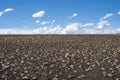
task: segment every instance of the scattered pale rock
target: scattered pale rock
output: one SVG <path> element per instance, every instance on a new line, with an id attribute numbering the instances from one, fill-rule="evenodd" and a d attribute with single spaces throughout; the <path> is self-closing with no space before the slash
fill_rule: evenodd
<path id="1" fill-rule="evenodd" d="M 66 53 L 65 56 L 66 59 L 69 55 L 69 53 Z"/>
<path id="2" fill-rule="evenodd" d="M 111 73 L 106 74 L 110 77 L 114 75 Z"/>
<path id="3" fill-rule="evenodd" d="M 27 76 L 23 76 L 23 79 L 29 79 L 29 77 Z"/>
<path id="4" fill-rule="evenodd" d="M 74 68 L 74 65 L 70 65 L 70 68 Z"/>
<path id="5" fill-rule="evenodd" d="M 23 59 L 21 62 L 22 63 L 24 63 Z"/>
<path id="6" fill-rule="evenodd" d="M 87 76 L 83 75 L 80 75 L 80 78 L 85 78 Z"/>
<path id="7" fill-rule="evenodd" d="M 56 78 L 51 79 L 54 80 L 59 80 L 59 79 L 55 77 Z"/>
<path id="8" fill-rule="evenodd" d="M 93 69 L 90 67 L 86 69 L 85 70 L 85 71 L 89 71 Z"/>
<path id="9" fill-rule="evenodd" d="M 106 76 L 107 74 L 107 72 L 103 71 L 103 75 Z"/>
<path id="10" fill-rule="evenodd" d="M 24 55 L 25 58 L 29 57 L 27 56 L 29 55 Z"/>
<path id="11" fill-rule="evenodd" d="M 101 69 L 102 70 L 106 70 L 103 66 Z"/>
<path id="12" fill-rule="evenodd" d="M 2 64 L 2 69 L 6 69 L 10 67 L 9 65 Z"/>
<path id="13" fill-rule="evenodd" d="M 55 67 L 54 66 L 54 64 L 50 65 L 51 68 Z"/>

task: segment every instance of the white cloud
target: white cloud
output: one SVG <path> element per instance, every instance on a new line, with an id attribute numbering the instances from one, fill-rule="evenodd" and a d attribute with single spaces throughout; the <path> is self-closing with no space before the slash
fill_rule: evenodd
<path id="1" fill-rule="evenodd" d="M 43 25 L 52 24 L 56 23 L 55 22 L 55 20 L 49 21 L 43 21 L 41 22 L 40 20 L 36 20 L 35 23 Z"/>
<path id="2" fill-rule="evenodd" d="M 79 14 L 75 13 L 70 17 L 72 18 L 78 16 L 78 15 Z"/>
<path id="3" fill-rule="evenodd" d="M 0 29 L 0 34 L 32 34 L 32 30 L 28 30 L 18 29 Z"/>
<path id="4" fill-rule="evenodd" d="M 106 20 L 102 21 L 101 20 L 98 24 L 97 29 L 103 29 L 105 27 L 111 26 L 111 24 Z"/>
<path id="5" fill-rule="evenodd" d="M 82 30 L 86 27 L 92 26 L 95 24 L 91 23 L 82 24 L 80 23 L 72 23 L 68 25 L 64 27 L 63 27 L 59 25 L 55 27 L 41 27 L 37 29 L 36 28 L 33 32 L 35 35 L 35 33 L 40 34 L 70 34 L 83 33 Z"/>
<path id="6" fill-rule="evenodd" d="M 80 23 L 72 23 L 68 25 L 64 27 L 63 27 L 59 25 L 54 27 L 42 27 L 32 30 L 27 30 L 13 29 L 0 29 L 0 33 L 5 34 L 65 34 L 78 33 L 80 29 L 80 27 L 81 29 L 83 25 Z"/>
<path id="7" fill-rule="evenodd" d="M 33 30 L 33 32 L 31 33 L 36 34 L 66 34 L 65 30 L 64 32 L 64 28 L 62 28 L 59 24 L 58 26 L 50 28 L 46 27 L 43 27 Z"/>
<path id="8" fill-rule="evenodd" d="M 94 23 L 87 23 L 82 25 L 83 27 L 87 27 L 94 26 Z"/>
<path id="9" fill-rule="evenodd" d="M 114 15 L 113 13 L 109 13 L 107 14 L 103 17 L 99 20 L 101 21 L 104 20 Z"/>
<path id="10" fill-rule="evenodd" d="M 55 20 L 53 20 L 52 19 L 51 24 L 54 24 L 55 22 Z"/>
<path id="11" fill-rule="evenodd" d="M 39 23 L 41 21 L 37 20 L 36 19 L 35 23 Z"/>
<path id="12" fill-rule="evenodd" d="M 3 14 L 2 10 L 0 13 L 0 16 L 4 15 Z"/>
<path id="13" fill-rule="evenodd" d="M 120 15 L 120 11 L 118 11 L 119 16 Z"/>
<path id="14" fill-rule="evenodd" d="M 15 10 L 12 8 L 8 8 L 3 11 L 5 12 L 9 12 Z"/>
<path id="15" fill-rule="evenodd" d="M 0 29 L 0 34 L 108 34 L 111 33 L 109 34 L 114 33 L 112 34 L 116 33 L 120 33 L 120 28 L 116 29 L 107 28 L 105 29 L 98 29 L 94 28 L 82 27 L 82 26 L 86 24 L 81 25 L 83 24 L 80 23 L 73 23 L 68 25 L 64 27 L 63 27 L 59 25 L 54 27 L 42 27 L 35 29 L 31 30 L 25 29 L 26 30 L 20 29 Z"/>
<path id="16" fill-rule="evenodd" d="M 33 14 L 32 17 L 35 18 L 43 17 L 45 13 L 46 12 L 42 10 L 38 12 Z"/>
<path id="17" fill-rule="evenodd" d="M 51 23 L 48 21 L 43 21 L 42 20 L 41 25 L 45 25 Z"/>
<path id="18" fill-rule="evenodd" d="M 2 16 L 4 14 L 8 12 L 10 12 L 14 10 L 13 8 L 8 8 L 2 11 L 0 11 L 0 16 Z"/>
<path id="19" fill-rule="evenodd" d="M 81 24 L 79 23 L 73 23 L 71 24 L 70 24 L 65 27 L 65 31 L 68 32 L 74 32 L 78 31 L 78 30 L 81 26 Z"/>

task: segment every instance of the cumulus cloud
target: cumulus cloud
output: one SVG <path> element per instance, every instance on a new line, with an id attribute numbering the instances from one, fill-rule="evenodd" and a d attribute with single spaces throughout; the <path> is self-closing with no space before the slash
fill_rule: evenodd
<path id="1" fill-rule="evenodd" d="M 101 20 L 101 21 L 106 19 L 114 15 L 113 13 L 109 13 L 107 14 L 99 20 Z"/>
<path id="2" fill-rule="evenodd" d="M 20 29 L 0 29 L 0 34 L 103 34 L 116 33 L 120 33 L 120 28 L 116 29 L 113 29 L 109 28 L 103 29 L 89 28 L 89 25 L 87 27 L 83 27 L 83 25 L 89 24 L 88 23 L 83 24 L 79 23 L 72 23 L 70 24 L 65 26 L 65 27 L 58 25 L 59 26 L 49 27 L 42 27 L 35 29 L 31 30 L 25 29 L 26 30 Z M 108 26 L 108 24 L 105 24 L 108 22 L 104 22 L 100 24 L 102 24 L 105 23 L 103 24 Z"/>
<path id="3" fill-rule="evenodd" d="M 102 21 L 101 20 L 98 24 L 97 29 L 103 29 L 105 27 L 111 26 L 111 24 L 106 20 Z"/>
<path id="4" fill-rule="evenodd" d="M 77 30 L 81 27 L 81 23 L 74 23 L 70 24 L 65 27 L 65 31 L 68 32 L 74 32 L 79 31 Z"/>
<path id="5" fill-rule="evenodd" d="M 15 9 L 11 8 L 6 8 L 5 10 L 1 11 L 0 12 L 0 16 L 1 16 L 6 13 L 9 12 L 13 11 Z"/>
<path id="6" fill-rule="evenodd" d="M 42 27 L 31 30 L 25 29 L 26 30 L 20 29 L 0 29 L 0 34 L 113 34 L 120 33 L 120 28 L 116 29 L 108 28 L 103 29 L 89 28 L 85 27 L 87 28 L 82 27 L 77 24 L 74 24 L 75 23 L 68 25 L 65 27 L 63 27 L 59 25 L 54 27 Z M 76 26 L 72 26 L 73 24 Z"/>
<path id="7" fill-rule="evenodd" d="M 36 34 L 68 34 L 64 31 L 64 27 L 63 29 L 59 24 L 58 26 L 50 28 L 46 27 L 41 27 L 37 29 L 33 30 L 33 32 L 31 33 Z"/>
<path id="8" fill-rule="evenodd" d="M 82 28 L 83 24 L 84 25 L 86 24 L 76 23 L 71 23 L 71 24 L 64 26 L 64 27 L 59 25 L 54 27 L 42 27 L 32 30 L 27 30 L 13 29 L 0 29 L 0 33 L 5 34 L 65 34 L 78 33 L 80 28 Z"/>
<path id="9" fill-rule="evenodd" d="M 33 14 L 32 17 L 35 18 L 43 17 L 45 13 L 46 12 L 42 10 L 38 12 Z"/>
<path id="10" fill-rule="evenodd" d="M 70 17 L 72 18 L 78 16 L 78 14 L 76 13 L 72 13 L 74 14 Z"/>
<path id="11" fill-rule="evenodd" d="M 84 33 L 82 32 L 85 27 L 94 26 L 94 24 L 92 23 L 84 23 L 86 24 L 78 23 L 71 23 L 71 24 L 64 26 L 64 27 L 59 25 L 55 27 L 41 27 L 37 29 L 36 28 L 33 32 L 35 35 L 35 33 L 40 34 L 73 34 L 82 33 L 80 34 Z"/>

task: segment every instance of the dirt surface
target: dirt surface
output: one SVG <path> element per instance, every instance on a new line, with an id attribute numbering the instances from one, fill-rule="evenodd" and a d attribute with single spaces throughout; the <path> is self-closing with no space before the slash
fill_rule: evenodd
<path id="1" fill-rule="evenodd" d="M 0 38 L 0 80 L 120 80 L 120 35 L 11 35 L 13 36 L 7 35 L 1 35 Z"/>

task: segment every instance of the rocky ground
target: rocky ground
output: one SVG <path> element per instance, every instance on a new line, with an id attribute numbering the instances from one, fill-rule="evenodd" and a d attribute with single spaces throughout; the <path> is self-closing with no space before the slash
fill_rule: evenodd
<path id="1" fill-rule="evenodd" d="M 25 35 L 11 35 L 13 36 L 7 35 L 1 35 L 0 38 L 0 80 L 120 80 L 120 35 Z"/>

